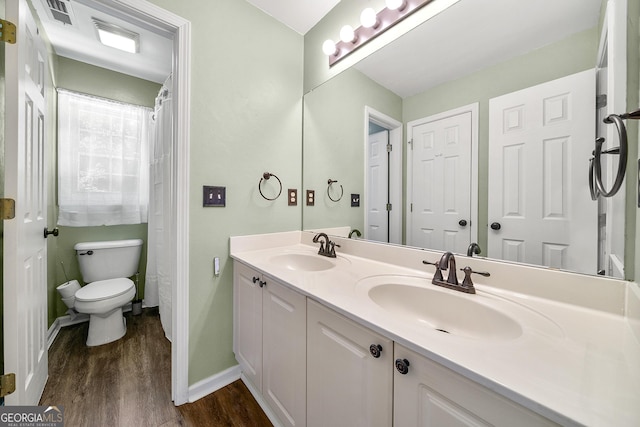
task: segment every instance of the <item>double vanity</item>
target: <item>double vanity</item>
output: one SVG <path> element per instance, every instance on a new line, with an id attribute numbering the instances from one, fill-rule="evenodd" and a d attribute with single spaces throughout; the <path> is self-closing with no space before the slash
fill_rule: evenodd
<path id="1" fill-rule="evenodd" d="M 447 263 L 438 265 L 443 253 L 335 237 L 318 240 L 316 233 L 298 231 L 231 238 L 231 255 L 234 260 L 234 351 L 245 382 L 274 424 L 286 426 L 326 426 L 503 425 L 508 426 L 569 425 L 640 426 L 640 292 L 634 283 L 463 256 L 447 258 Z M 444 266 L 457 268 L 458 284 L 472 278 L 474 294 L 433 284 L 451 277 L 452 268 L 443 271 Z"/>

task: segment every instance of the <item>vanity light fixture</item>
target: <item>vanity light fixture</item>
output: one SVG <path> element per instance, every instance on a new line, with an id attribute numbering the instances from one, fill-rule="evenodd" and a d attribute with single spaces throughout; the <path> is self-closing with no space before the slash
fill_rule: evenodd
<path id="1" fill-rule="evenodd" d="M 336 43 L 331 40 L 326 40 L 322 46 L 323 52 L 329 57 L 329 67 L 333 65 L 366 43 L 412 14 L 434 0 L 386 0 L 386 7 L 376 14 L 372 8 L 368 8 L 362 11 L 360 18 L 361 26 L 354 30 L 351 26 L 347 25 L 343 26 L 340 32 L 340 40 Z"/>
<path id="2" fill-rule="evenodd" d="M 139 34 L 121 27 L 117 25 L 103 21 L 92 16 L 92 20 L 96 28 L 99 40 L 104 45 L 118 49 L 130 53 L 139 53 Z"/>
<path id="3" fill-rule="evenodd" d="M 363 27 L 368 28 L 376 28 L 381 24 L 374 9 L 372 8 L 367 8 L 362 11 L 360 18 L 360 22 Z"/>

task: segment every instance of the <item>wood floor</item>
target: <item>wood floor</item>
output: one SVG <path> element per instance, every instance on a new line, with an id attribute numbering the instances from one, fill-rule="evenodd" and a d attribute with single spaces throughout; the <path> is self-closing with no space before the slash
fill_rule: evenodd
<path id="1" fill-rule="evenodd" d="M 116 342 L 96 347 L 86 347 L 85 343 L 88 327 L 88 323 L 63 328 L 49 351 L 49 378 L 39 405 L 56 405 L 64 407 L 65 427 L 98 427 L 102 426 L 135 427 L 152 426 L 156 427 L 183 426 L 272 426 L 268 419 L 242 382 L 237 381 L 222 389 L 193 403 L 175 407 L 171 399 L 171 351 L 169 341 L 164 337 L 157 309 L 147 309 L 139 316 L 127 315 L 127 335 Z"/>

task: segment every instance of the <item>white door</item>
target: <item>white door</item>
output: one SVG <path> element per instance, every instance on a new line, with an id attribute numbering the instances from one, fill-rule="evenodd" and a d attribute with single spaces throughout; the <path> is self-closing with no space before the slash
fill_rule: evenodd
<path id="1" fill-rule="evenodd" d="M 597 204 L 591 200 L 588 183 L 588 162 L 594 145 L 595 131 L 593 122 L 595 113 L 595 70 L 589 70 L 499 97 L 490 100 L 488 217 L 490 229 L 488 235 L 488 257 L 595 274 L 597 267 Z"/>
<path id="2" fill-rule="evenodd" d="M 49 86 L 47 53 L 27 4 L 26 0 L 6 1 L 6 18 L 17 26 L 17 44 L 6 44 L 6 62 L 5 197 L 16 199 L 15 219 L 4 221 L 4 350 L 5 372 L 14 372 L 16 376 L 16 392 L 6 397 L 6 405 L 38 405 L 48 374 L 47 339 L 47 262 L 46 241 L 42 235 L 47 223 L 45 156 L 45 93 Z"/>
<path id="3" fill-rule="evenodd" d="M 472 112 L 467 111 L 456 114 L 448 115 L 446 113 L 433 120 L 427 119 L 409 123 L 408 130 L 411 141 L 411 173 L 408 178 L 410 191 L 409 196 L 410 205 L 407 238 L 407 244 L 418 247 L 464 253 L 471 242 L 472 171 L 475 167 L 472 163 Z"/>
<path id="4" fill-rule="evenodd" d="M 385 130 L 368 136 L 367 159 L 367 197 L 365 198 L 367 221 L 367 227 L 365 231 L 365 239 L 372 240 L 383 242 L 389 242 L 389 213 L 386 206 L 389 202 L 389 157 L 387 149 L 389 142 L 389 131 Z"/>

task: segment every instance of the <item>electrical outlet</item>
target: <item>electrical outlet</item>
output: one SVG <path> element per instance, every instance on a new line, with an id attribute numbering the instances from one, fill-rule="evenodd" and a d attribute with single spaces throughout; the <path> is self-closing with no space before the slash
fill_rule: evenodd
<path id="1" fill-rule="evenodd" d="M 226 187 L 214 186 L 203 186 L 203 207 L 225 207 L 226 203 Z"/>
<path id="2" fill-rule="evenodd" d="M 297 206 L 297 200 L 298 202 L 297 195 L 297 189 L 288 189 L 288 205 L 291 206 Z"/>
<path id="3" fill-rule="evenodd" d="M 351 207 L 359 207 L 360 205 L 360 194 L 351 194 Z"/>
<path id="4" fill-rule="evenodd" d="M 314 206 L 315 200 L 315 191 L 313 190 L 307 190 L 306 193 L 306 205 L 309 206 Z"/>

